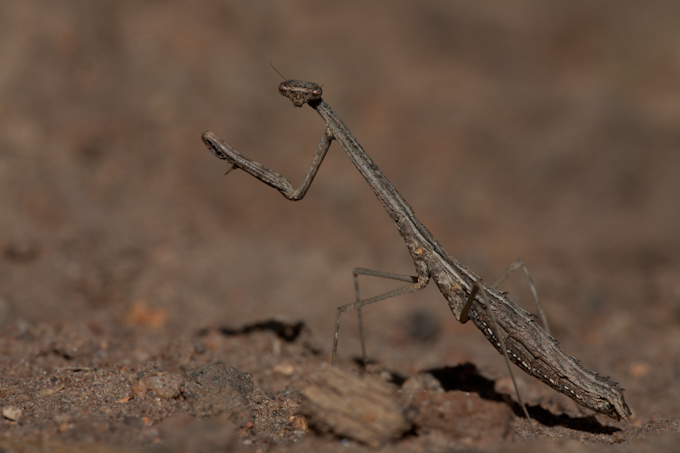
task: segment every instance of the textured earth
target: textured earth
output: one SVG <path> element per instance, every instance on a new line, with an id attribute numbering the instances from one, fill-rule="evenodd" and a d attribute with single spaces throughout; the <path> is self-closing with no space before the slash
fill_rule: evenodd
<path id="1" fill-rule="evenodd" d="M 37 0 L 30 2 L 0 1 L 0 447 L 6 451 L 377 451 L 641 451 L 675 451 L 680 440 L 680 37 L 678 2 L 570 2 L 341 2 L 131 1 Z M 378 303 L 363 310 L 369 362 L 361 371 L 357 316 L 343 317 L 337 368 L 329 367 L 335 307 L 354 301 L 353 266 L 412 274 L 412 262 L 394 226 L 339 146 L 334 144 L 306 198 L 294 204 L 242 172 L 230 172 L 201 145 L 201 132 L 210 129 L 235 148 L 299 183 L 323 130 L 323 123 L 310 108 L 296 109 L 275 90 L 281 79 L 270 62 L 286 77 L 323 83 L 324 95 L 423 222 L 454 256 L 491 282 L 518 256 L 527 262 L 557 340 L 584 365 L 619 382 L 635 416 L 623 423 L 592 413 L 515 369 L 532 421 L 523 417 L 503 360 L 474 326 L 456 322 L 434 284 L 418 293 Z M 500 288 L 529 310 L 532 296 L 521 274 Z M 373 295 L 394 288 L 392 281 L 361 278 L 362 295 Z"/>

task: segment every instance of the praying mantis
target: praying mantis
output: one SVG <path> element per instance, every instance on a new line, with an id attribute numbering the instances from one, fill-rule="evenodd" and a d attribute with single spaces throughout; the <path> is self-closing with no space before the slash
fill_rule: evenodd
<path id="1" fill-rule="evenodd" d="M 573 357 L 562 350 L 556 340 L 534 320 L 534 316 L 518 306 L 494 286 L 486 285 L 478 276 L 448 253 L 416 217 L 412 208 L 396 190 L 360 145 L 336 113 L 322 98 L 322 87 L 315 83 L 296 80 L 286 80 L 279 85 L 279 93 L 291 100 L 296 107 L 307 105 L 314 109 L 325 122 L 325 129 L 301 185 L 296 188 L 280 174 L 240 154 L 210 131 L 204 132 L 202 139 L 207 148 L 217 157 L 231 164 L 230 170 L 241 169 L 282 193 L 288 200 L 300 200 L 305 196 L 333 140 L 338 141 L 375 194 L 401 235 L 414 263 L 416 275 L 395 274 L 360 268 L 354 270 L 356 301 L 339 307 L 336 314 L 332 358 L 333 365 L 336 358 L 341 314 L 355 310 L 359 313 L 362 350 L 365 357 L 361 324 L 361 307 L 386 299 L 418 291 L 433 280 L 445 298 L 455 318 L 462 323 L 471 320 L 498 351 L 511 361 L 522 370 L 585 407 L 618 420 L 627 420 L 632 414 L 623 397 L 623 389 L 614 382 L 584 367 Z M 375 276 L 406 282 L 406 286 L 366 299 L 360 299 L 357 275 Z M 535 297 L 536 293 L 523 262 L 517 261 L 514 267 L 524 269 Z M 528 413 L 518 393 L 518 398 L 528 418 Z"/>

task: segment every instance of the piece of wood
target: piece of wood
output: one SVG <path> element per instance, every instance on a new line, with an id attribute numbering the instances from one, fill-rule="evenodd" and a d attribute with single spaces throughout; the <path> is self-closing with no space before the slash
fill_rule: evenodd
<path id="1" fill-rule="evenodd" d="M 332 367 L 314 373 L 309 377 L 310 385 L 301 392 L 305 399 L 301 407 L 301 413 L 307 417 L 309 425 L 319 432 L 330 433 L 376 447 L 380 446 L 391 440 L 397 439 L 412 427 L 405 414 L 407 404 L 397 395 L 395 387 L 373 376 L 365 375 L 360 377 L 336 367 Z"/>

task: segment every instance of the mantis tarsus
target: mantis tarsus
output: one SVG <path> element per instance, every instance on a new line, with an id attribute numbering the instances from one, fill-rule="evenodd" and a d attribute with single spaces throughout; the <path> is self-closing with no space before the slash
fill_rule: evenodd
<path id="1" fill-rule="evenodd" d="M 415 264 L 415 276 L 388 273 L 358 268 L 354 270 L 355 283 L 358 275 L 370 275 L 404 281 L 408 285 L 362 301 L 356 285 L 356 302 L 339 307 L 336 315 L 332 359 L 333 364 L 336 356 L 340 318 L 343 312 L 358 310 L 361 322 L 361 307 L 392 297 L 418 291 L 434 280 L 457 320 L 463 323 L 470 318 L 497 350 L 524 371 L 584 406 L 618 420 L 626 419 L 632 414 L 623 397 L 623 389 L 614 382 L 580 365 L 576 359 L 562 351 L 557 341 L 534 321 L 534 317 L 507 298 L 505 293 L 483 283 L 481 279 L 447 252 L 415 216 L 413 210 L 386 178 L 330 106 L 321 98 L 322 88 L 315 83 L 289 79 L 278 86 L 280 94 L 290 99 L 297 108 L 307 104 L 317 112 L 326 123 L 326 128 L 301 185 L 296 189 L 280 174 L 243 156 L 209 131 L 203 134 L 203 141 L 215 156 L 231 163 L 231 169 L 241 169 L 278 190 L 289 200 L 299 200 L 303 198 L 311 184 L 333 140 L 340 142 L 354 164 L 370 186 L 399 231 Z M 519 260 L 516 267 L 524 265 Z"/>

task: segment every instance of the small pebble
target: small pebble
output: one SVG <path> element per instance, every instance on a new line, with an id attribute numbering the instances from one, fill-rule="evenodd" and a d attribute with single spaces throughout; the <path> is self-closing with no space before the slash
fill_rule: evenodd
<path id="1" fill-rule="evenodd" d="M 293 366 L 289 364 L 278 364 L 273 367 L 273 371 L 279 374 L 286 376 L 290 376 L 294 374 L 295 370 L 294 366 Z"/>
<path id="2" fill-rule="evenodd" d="M 18 408 L 14 406 L 6 406 L 2 408 L 2 415 L 7 419 L 14 421 L 18 420 L 21 417 L 22 413 L 21 409 Z"/>
<path id="3" fill-rule="evenodd" d="M 181 392 L 181 387 L 184 382 L 182 377 L 169 374 L 162 374 L 160 375 L 144 378 L 146 381 L 146 386 L 149 391 L 153 391 L 158 398 L 171 399 L 179 396 Z"/>
<path id="4" fill-rule="evenodd" d="M 166 373 L 162 373 L 157 375 L 144 377 L 137 382 L 130 385 L 130 392 L 132 397 L 142 398 L 149 392 L 160 398 L 169 399 L 175 398 L 179 396 L 181 392 L 181 387 L 184 382 L 182 377 Z"/>
<path id="5" fill-rule="evenodd" d="M 41 389 L 39 392 L 39 396 L 48 396 L 56 393 L 64 389 L 66 384 L 62 382 L 55 386 L 50 388 Z"/>

